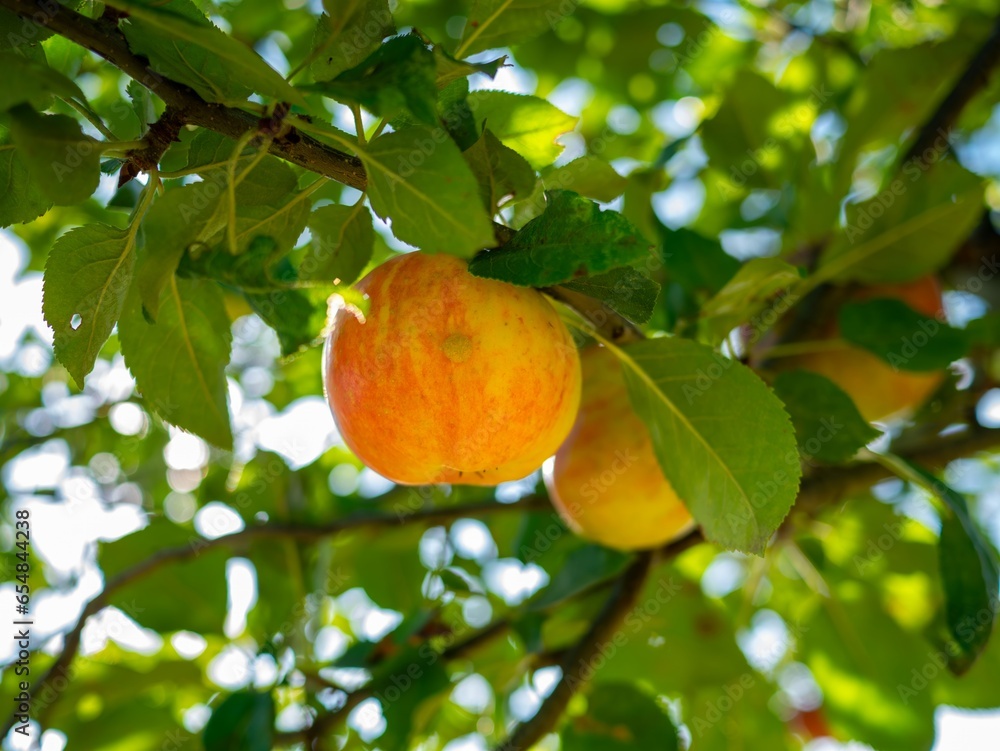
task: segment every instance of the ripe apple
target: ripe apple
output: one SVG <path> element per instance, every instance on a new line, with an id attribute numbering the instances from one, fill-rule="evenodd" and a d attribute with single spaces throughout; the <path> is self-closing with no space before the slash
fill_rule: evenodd
<path id="1" fill-rule="evenodd" d="M 579 402 L 581 382 L 579 357 L 572 338 L 549 301 L 538 291 L 471 275 L 465 262 L 455 257 L 414 252 L 393 258 L 370 272 L 356 287 L 370 299 L 370 308 L 364 321 L 344 308 L 337 313 L 324 353 L 325 390 L 338 428 L 348 447 L 370 468 L 400 484 L 449 483 L 487 485 L 522 478 L 538 468 L 558 447 L 571 428 Z"/>
<path id="2" fill-rule="evenodd" d="M 820 374 L 830 379 L 851 396 L 862 415 L 869 421 L 883 421 L 904 415 L 909 411 L 921 405 L 942 383 L 944 376 L 942 372 L 918 372 L 895 370 L 891 365 L 868 351 L 849 346 L 845 348 L 811 353 L 794 358 L 794 365 Z M 885 298 L 899 299 L 918 312 L 929 317 L 941 317 L 943 313 L 941 290 L 937 279 L 931 275 L 909 283 L 871 286 L 861 289 L 851 298 L 855 301 Z M 836 321 L 832 321 L 821 331 L 820 338 L 835 338 L 839 336 Z"/>
<path id="3" fill-rule="evenodd" d="M 667 543 L 692 527 L 692 518 L 661 470 L 646 426 L 633 410 L 621 368 L 615 356 L 605 347 L 594 345 L 582 350 L 583 389 L 579 414 L 568 438 L 545 468 L 545 481 L 553 504 L 567 525 L 579 535 L 613 548 L 631 550 L 655 547 Z"/>

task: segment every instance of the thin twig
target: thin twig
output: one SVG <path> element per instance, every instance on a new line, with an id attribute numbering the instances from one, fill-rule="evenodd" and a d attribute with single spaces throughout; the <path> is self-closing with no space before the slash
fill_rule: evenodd
<path id="1" fill-rule="evenodd" d="M 923 153 L 929 149 L 933 149 L 936 141 L 942 137 L 947 141 L 949 132 L 955 124 L 966 106 L 989 82 L 994 69 L 1000 64 L 1000 17 L 998 17 L 991 33 L 949 92 L 934 112 L 919 130 L 912 144 L 901 161 L 901 164 L 920 158 Z"/>
<path id="2" fill-rule="evenodd" d="M 364 147 L 367 143 L 360 105 L 351 105 L 351 109 L 354 121 L 356 133 L 356 136 L 360 145 Z"/>
<path id="3" fill-rule="evenodd" d="M 376 680 L 367 685 L 350 692 L 345 691 L 347 697 L 343 705 L 329 713 L 318 715 L 310 726 L 302 730 L 277 734 L 275 741 L 285 744 L 307 741 L 311 738 L 322 737 L 345 720 L 352 710 L 366 699 L 374 695 Z M 462 640 L 456 642 L 442 651 L 438 659 L 447 662 L 461 658 L 504 634 L 511 627 L 511 615 L 509 614 L 496 620 Z M 317 682 L 325 681 L 321 677 L 317 677 Z"/>
<path id="4" fill-rule="evenodd" d="M 552 730 L 556 727 L 573 695 L 587 682 L 594 671 L 597 659 L 613 639 L 616 631 L 637 600 L 649 573 L 654 557 L 652 553 L 646 552 L 638 556 L 636 560 L 619 579 L 614 592 L 583 638 L 568 653 L 561 663 L 561 678 L 535 715 L 529 720 L 516 727 L 507 739 L 496 746 L 496 751 L 527 751 Z"/>

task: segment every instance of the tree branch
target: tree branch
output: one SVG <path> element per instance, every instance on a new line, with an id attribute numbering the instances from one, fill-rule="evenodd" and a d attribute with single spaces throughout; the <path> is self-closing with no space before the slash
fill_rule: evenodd
<path id="1" fill-rule="evenodd" d="M 701 531 L 696 529 L 661 549 L 653 555 L 641 556 L 621 578 L 617 591 L 588 633 L 561 663 L 563 676 L 556 688 L 533 718 L 519 727 L 506 741 L 496 747 L 495 751 L 527 751 L 546 734 L 554 729 L 573 695 L 586 681 L 595 659 L 634 602 L 652 562 L 672 559 L 705 540 Z M 826 470 L 804 481 L 794 511 L 809 514 L 866 489 L 875 483 L 895 475 L 878 463 L 866 463 L 840 470 Z M 907 457 L 931 469 L 941 469 L 950 461 L 1000 446 L 1000 430 L 980 428 L 952 441 L 909 453 Z"/>
<path id="2" fill-rule="evenodd" d="M 553 690 L 533 717 L 516 728 L 507 739 L 496 746 L 495 751 L 527 751 L 549 732 L 556 727 L 573 695 L 588 681 L 595 668 L 596 660 L 614 637 L 623 620 L 637 600 L 651 568 L 654 557 L 652 553 L 646 552 L 639 555 L 636 560 L 619 579 L 613 594 L 584 637 L 567 654 L 561 664 L 562 676 Z"/>
<path id="3" fill-rule="evenodd" d="M 876 483 L 896 477 L 891 471 L 877 462 L 864 462 L 840 468 L 825 468 L 804 479 L 789 518 L 782 527 L 778 534 L 786 533 L 791 530 L 793 520 L 812 517 L 820 510 L 834 505 L 865 491 Z M 949 462 L 962 458 L 969 458 L 980 452 L 1000 449 L 1000 429 L 985 428 L 978 425 L 952 439 L 940 441 L 932 446 L 921 447 L 913 450 L 900 451 L 899 455 L 933 471 L 942 470 Z M 704 540 L 701 530 L 696 528 L 683 537 L 669 544 L 659 552 L 661 558 L 669 559 Z"/>
<path id="4" fill-rule="evenodd" d="M 37 3 L 30 0 L 0 0 L 0 5 L 30 22 L 44 26 L 95 53 L 156 94 L 187 123 L 210 129 L 236 140 L 248 132 L 258 130 L 259 117 L 239 109 L 205 101 L 189 87 L 166 78 L 155 72 L 147 60 L 131 51 L 124 36 L 117 27 L 117 20 L 93 20 L 55 2 Z M 293 129 L 270 143 L 270 150 L 277 155 L 304 168 L 360 190 L 366 189 L 366 175 L 360 160 L 331 147 L 299 131 Z"/>
<path id="5" fill-rule="evenodd" d="M 321 525 L 278 523 L 250 527 L 240 532 L 209 540 L 198 540 L 196 544 L 162 550 L 109 581 L 102 592 L 87 604 L 73 629 L 66 635 L 63 649 L 47 673 L 32 686 L 31 694 L 34 699 L 43 691 L 56 698 L 60 692 L 55 686 L 59 678 L 66 678 L 70 665 L 78 650 L 82 631 L 86 621 L 106 606 L 111 594 L 128 584 L 146 577 L 167 564 L 194 558 L 204 551 L 218 547 L 239 547 L 254 540 L 278 537 L 303 541 L 317 541 L 349 530 L 389 528 L 408 523 L 441 523 L 463 517 L 477 517 L 499 512 L 548 509 L 548 501 L 538 495 L 524 500 L 511 504 L 501 504 L 493 501 L 442 508 L 422 509 L 406 514 L 348 518 Z M 796 517 L 811 516 L 819 509 L 841 501 L 893 475 L 878 463 L 860 463 L 848 467 L 823 469 L 804 480 L 793 512 Z M 939 469 L 951 461 L 1000 446 L 1000 430 L 976 427 L 946 442 L 900 454 L 931 469 Z M 656 554 L 657 561 L 668 560 L 705 540 L 701 531 L 696 529 L 659 550 Z M 491 637 L 507 626 L 502 620 L 445 651 L 445 655 L 458 656 L 474 648 L 481 639 Z M 368 695 L 362 689 L 349 695 L 355 698 L 351 708 Z M 322 721 L 326 726 L 343 716 L 342 709 L 332 713 L 337 716 L 330 720 L 324 715 Z M 0 733 L 3 738 L 14 723 L 11 716 Z"/>
<path id="6" fill-rule="evenodd" d="M 280 743 L 287 744 L 306 741 L 308 749 L 311 740 L 323 737 L 343 720 L 364 700 L 374 695 L 373 681 L 367 685 L 350 692 L 346 692 L 347 696 L 344 705 L 329 713 L 317 716 L 310 726 L 302 730 L 276 734 L 275 740 Z M 438 659 L 448 661 L 461 658 L 503 634 L 510 627 L 510 614 L 494 621 L 463 640 L 456 642 L 440 653 Z"/>
<path id="7" fill-rule="evenodd" d="M 546 508 L 549 502 L 544 497 L 532 496 L 525 500 L 509 504 L 503 504 L 493 501 L 440 508 L 423 509 L 403 514 L 352 517 L 318 525 L 283 523 L 264 524 L 247 528 L 239 532 L 208 540 L 200 538 L 193 539 L 191 544 L 162 550 L 111 579 L 100 593 L 86 605 L 74 627 L 65 635 L 63 648 L 47 672 L 30 689 L 33 704 L 43 692 L 51 704 L 67 684 L 69 668 L 79 649 L 82 632 L 87 620 L 105 607 L 113 593 L 129 584 L 147 577 L 168 564 L 192 559 L 209 550 L 225 547 L 238 548 L 258 539 L 281 538 L 303 541 L 317 541 L 349 530 L 366 529 L 384 529 L 410 524 L 430 524 L 446 522 L 459 518 L 486 516 L 493 513 L 516 512 Z M 0 738 L 5 738 L 15 721 L 12 714 L 0 732 Z"/>
<path id="8" fill-rule="evenodd" d="M 918 158 L 926 151 L 933 148 L 936 141 L 943 137 L 947 140 L 948 133 L 953 127 L 966 106 L 988 83 L 994 69 L 1000 62 L 1000 18 L 998 18 L 990 35 L 972 59 L 949 93 L 921 128 L 900 163 L 902 164 Z"/>
<path id="9" fill-rule="evenodd" d="M 41 4 L 30 0 L 0 0 L 0 7 L 5 7 L 29 22 L 42 25 L 97 54 L 160 97 L 167 104 L 172 122 L 187 123 L 212 130 L 237 141 L 246 133 L 261 130 L 261 120 L 256 116 L 241 109 L 204 101 L 193 89 L 157 74 L 145 58 L 132 52 L 114 17 L 92 20 L 71 9 L 52 3 Z M 367 175 L 360 159 L 332 147 L 304 133 L 293 125 L 286 131 L 280 133 L 267 145 L 271 153 L 308 170 L 359 190 L 366 190 Z M 627 341 L 632 340 L 638 331 L 633 324 L 598 301 L 559 287 L 547 289 L 552 296 L 569 295 L 589 301 L 580 312 L 592 322 L 598 318 L 605 322 L 598 328 L 612 340 L 619 341 L 616 332 L 629 331 Z M 517 231 L 494 222 L 494 233 L 499 245 L 509 241 Z M 148 162 L 149 153 L 144 150 L 141 155 Z"/>
<path id="10" fill-rule="evenodd" d="M 118 184 L 119 188 L 141 172 L 149 172 L 157 167 L 160 161 L 170 144 L 178 140 L 180 131 L 184 124 L 184 119 L 179 111 L 168 105 L 158 120 L 151 124 L 143 139 L 144 147 L 131 150 L 127 153 L 127 160 L 121 167 Z"/>

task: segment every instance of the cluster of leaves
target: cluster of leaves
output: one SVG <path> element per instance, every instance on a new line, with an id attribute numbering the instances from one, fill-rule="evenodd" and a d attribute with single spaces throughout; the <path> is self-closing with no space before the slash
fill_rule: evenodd
<path id="1" fill-rule="evenodd" d="M 651 335 L 618 350 L 636 411 L 646 423 L 664 471 L 711 542 L 656 570 L 592 690 L 562 726 L 564 748 L 637 748 L 676 742 L 675 724 L 684 722 L 701 749 L 729 748 L 736 733 L 765 748 L 796 748 L 804 734 L 794 722 L 820 711 L 831 733 L 888 751 L 929 747 L 934 705 L 997 706 L 993 676 L 1000 651 L 988 642 L 998 587 L 994 553 L 960 494 L 914 465 L 897 467 L 906 481 L 938 498 L 941 536 L 875 502 L 854 502 L 824 528 L 805 526 L 770 552 L 766 565 L 740 553 L 762 553 L 796 501 L 803 466 L 848 465 L 878 434 L 841 389 L 816 373 L 755 370 L 740 360 L 788 312 L 823 286 L 907 282 L 932 272 L 970 275 L 954 254 L 984 214 L 985 180 L 971 166 L 936 153 L 896 165 L 911 128 L 925 121 L 985 33 L 984 9 L 873 6 L 870 20 L 843 32 L 795 23 L 791 8 L 735 11 L 713 19 L 691 8 L 472 0 L 458 29 L 447 4 L 403 4 L 393 14 L 385 0 L 326 0 L 323 15 L 244 2 L 216 8 L 234 33 L 222 33 L 191 0 L 113 0 L 101 25 L 149 62 L 151 81 L 129 81 L 79 46 L 16 14 L 0 4 L 0 185 L 0 220 L 32 247 L 31 268 L 44 267 L 44 309 L 58 361 L 85 396 L 119 352 L 150 413 L 217 446 L 197 482 L 183 491 L 162 460 L 168 433 L 159 422 L 140 441 L 122 441 L 102 415 L 59 431 L 80 466 L 114 453 L 119 470 L 109 484 L 138 483 L 151 516 L 146 528 L 102 546 L 97 560 L 107 581 L 157 552 L 203 542 L 187 514 L 165 513 L 164 497 L 226 502 L 249 524 L 260 518 L 315 525 L 410 503 L 454 505 L 492 497 L 491 490 L 393 491 L 374 503 L 354 491 L 331 496 L 328 478 L 361 466 L 340 446 L 294 473 L 274 454 L 240 451 L 232 394 L 258 364 L 231 326 L 253 312 L 275 332 L 283 357 L 266 402 L 277 410 L 321 391 L 318 344 L 331 293 L 364 307 L 349 285 L 405 245 L 466 258 L 477 276 L 594 298 Z M 112 643 L 83 662 L 64 696 L 37 719 L 97 748 L 125 737 L 132 748 L 158 748 L 190 706 L 212 704 L 202 740 L 209 749 L 293 743 L 300 737 L 276 735 L 275 716 L 291 707 L 322 717 L 350 698 L 338 683 L 360 669 L 386 723 L 376 742 L 351 725 L 343 748 L 405 748 L 473 733 L 500 739 L 512 719 L 511 697 L 533 691 L 530 666 L 567 650 L 581 636 L 628 558 L 573 538 L 550 512 L 490 516 L 487 553 L 464 552 L 460 530 L 409 525 L 284 546 L 253 539 L 214 548 L 114 591 L 108 603 L 159 634 L 201 633 L 207 646 L 193 662 L 171 645 L 142 658 Z M 840 305 L 836 321 L 842 340 L 906 371 L 933 371 L 996 346 L 995 315 L 958 330 L 891 299 Z M 150 142 L 150 128 L 166 111 L 155 90 L 163 78 L 184 85 L 206 102 L 259 117 L 262 127 L 235 140 L 208 128 L 182 127 L 145 179 L 109 187 Z M 235 555 L 253 561 L 258 597 L 241 638 L 276 677 L 219 700 L 204 676 L 226 650 L 226 569 Z M 367 177 L 362 196 L 269 152 L 276 140 L 302 136 L 357 158 Z M 11 445 L 49 438 L 40 381 L 66 378 L 54 368 L 44 377 L 5 375 Z M 749 663 L 735 638 L 755 628 L 753 612 L 785 624 L 787 642 L 767 667 Z M 356 590 L 405 616 L 385 637 L 371 642 L 350 610 Z M 548 576 L 548 585 L 526 602 L 513 601 L 491 583 L 500 564 Z M 537 95 L 481 88 L 510 62 L 502 49 L 512 44 L 514 59 L 537 74 Z M 714 597 L 699 588 L 720 549 L 752 584 Z M 544 96 L 582 77 L 595 92 L 578 118 L 561 111 Z M 477 632 L 476 607 L 507 623 L 501 639 L 475 643 L 474 660 L 449 650 Z M 701 211 L 669 228 L 662 200 L 680 188 L 704 192 Z M 293 71 L 282 77 L 242 40 L 264 41 L 280 30 Z M 479 675 L 491 687 L 489 703 L 473 710 L 454 685 Z M 812 705 L 781 684 L 803 667 L 823 694 Z M 959 123 L 967 133 L 984 124 L 992 89 L 968 106 Z M 334 658 L 314 644 L 322 632 L 343 634 L 351 646 Z M 762 236 L 779 244 L 737 260 L 732 248 Z M 695 134 L 681 132 L 682 103 L 705 119 Z M 568 133 L 584 145 L 576 158 L 561 157 Z M 899 349 L 918 331 L 928 340 L 903 357 Z M 659 696 L 680 700 L 668 713 Z M 817 442 L 831 421 L 841 428 Z M 176 746 L 198 742 L 185 731 Z"/>

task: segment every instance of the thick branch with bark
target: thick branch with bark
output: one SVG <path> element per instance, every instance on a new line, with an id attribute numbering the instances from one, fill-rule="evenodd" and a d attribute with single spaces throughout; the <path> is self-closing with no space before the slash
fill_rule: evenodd
<path id="1" fill-rule="evenodd" d="M 167 104 L 171 125 L 190 124 L 211 130 L 236 140 L 251 132 L 261 131 L 261 121 L 258 116 L 237 108 L 205 101 L 193 89 L 157 74 L 145 58 L 132 52 L 117 25 L 117 16 L 90 19 L 73 10 L 53 3 L 42 5 L 31 0 L 0 0 L 0 5 L 24 18 L 25 22 L 41 25 L 97 54 L 153 92 Z M 362 191 L 367 187 L 367 176 L 361 160 L 313 138 L 295 127 L 292 119 L 291 126 L 267 142 L 271 153 L 312 172 Z M 567 295 L 582 299 L 583 307 L 580 311 L 590 322 L 603 321 L 598 329 L 614 341 L 630 341 L 638 331 L 632 323 L 598 301 L 560 287 L 553 287 L 546 290 L 558 300 Z M 494 224 L 494 233 L 499 245 L 509 241 L 517 231 L 500 224 Z M 140 157 L 146 165 L 155 149 L 141 150 Z"/>
<path id="2" fill-rule="evenodd" d="M 921 158 L 924 152 L 935 148 L 935 142 L 943 138 L 947 140 L 950 131 L 955 125 L 964 109 L 973 98 L 988 85 L 995 68 L 1000 64 L 1000 18 L 998 18 L 990 35 L 970 61 L 968 65 L 947 95 L 918 132 L 912 144 L 905 154 L 902 163 Z"/>
<path id="3" fill-rule="evenodd" d="M 24 18 L 26 22 L 39 24 L 95 53 L 156 94 L 187 123 L 210 129 L 235 140 L 259 128 L 259 120 L 257 116 L 239 109 L 205 101 L 192 89 L 162 76 L 153 70 L 147 60 L 131 51 L 115 20 L 102 19 L 94 20 L 53 2 L 41 4 L 27 0 L 0 0 L 0 5 Z M 270 150 L 277 155 L 306 169 L 363 191 L 367 181 L 364 169 L 358 158 L 344 153 L 294 129 L 270 143 Z"/>
<path id="4" fill-rule="evenodd" d="M 608 642 L 621 620 L 635 601 L 652 561 L 670 560 L 705 540 L 701 531 L 696 529 L 656 552 L 654 556 L 641 556 L 619 580 L 617 591 L 585 637 L 572 649 L 561 663 L 562 679 L 533 718 L 521 726 L 505 741 L 496 747 L 495 751 L 527 751 L 545 735 L 555 729 L 573 693 L 585 684 L 593 671 L 594 658 Z M 869 488 L 872 484 L 895 476 L 880 463 L 861 463 L 848 468 L 823 470 L 804 481 L 791 519 L 814 515 L 819 510 L 833 505 Z M 977 428 L 951 441 L 907 454 L 907 458 L 931 469 L 940 469 L 955 459 L 971 456 L 981 451 L 1000 448 L 1000 430 Z M 782 530 L 791 527 L 787 521 Z"/>

